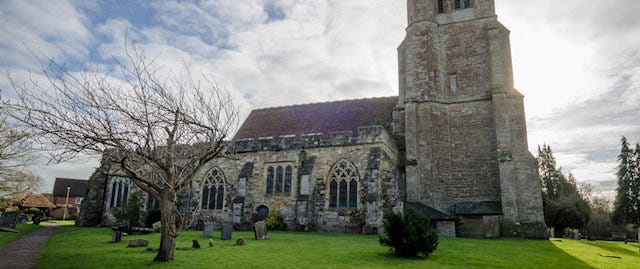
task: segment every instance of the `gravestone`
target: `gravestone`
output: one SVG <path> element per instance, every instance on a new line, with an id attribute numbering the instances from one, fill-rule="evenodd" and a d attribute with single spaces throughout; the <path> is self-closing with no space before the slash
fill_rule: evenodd
<path id="1" fill-rule="evenodd" d="M 232 233 L 233 227 L 232 229 L 232 225 L 228 224 L 224 224 L 226 225 L 223 225 L 221 233 L 221 240 L 231 240 Z"/>
<path id="2" fill-rule="evenodd" d="M 254 228 L 255 238 L 258 240 L 264 240 L 268 239 L 267 231 L 267 227 L 265 222 L 263 221 L 259 221 L 254 224 Z"/>
<path id="3" fill-rule="evenodd" d="M 5 212 L 0 219 L 0 227 L 4 227 L 14 229 L 16 228 L 16 225 L 19 219 L 19 213 L 17 212 Z"/>
<path id="4" fill-rule="evenodd" d="M 136 238 L 138 239 L 130 240 L 128 246 L 129 247 L 135 247 L 144 246 L 148 246 L 149 242 L 150 241 L 140 238 Z"/>
<path id="5" fill-rule="evenodd" d="M 203 237 L 207 237 L 209 238 L 213 237 L 213 233 L 214 227 L 213 223 L 208 222 L 207 224 L 206 222 L 203 231 Z"/>

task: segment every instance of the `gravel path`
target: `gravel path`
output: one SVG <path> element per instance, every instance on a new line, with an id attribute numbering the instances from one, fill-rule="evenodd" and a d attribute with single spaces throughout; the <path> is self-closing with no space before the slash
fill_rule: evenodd
<path id="1" fill-rule="evenodd" d="M 45 245 L 49 236 L 50 236 L 58 224 L 52 223 L 47 223 L 45 227 L 40 228 L 29 234 L 4 246 L 0 251 L 0 269 L 32 268 L 35 265 L 39 257 L 40 253 Z"/>

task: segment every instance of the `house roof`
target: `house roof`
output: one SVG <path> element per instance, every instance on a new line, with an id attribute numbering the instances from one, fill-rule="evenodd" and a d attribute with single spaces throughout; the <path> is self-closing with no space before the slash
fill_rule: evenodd
<path id="1" fill-rule="evenodd" d="M 327 138 L 330 133 L 350 131 L 356 136 L 359 127 L 381 125 L 390 131 L 392 120 L 392 112 L 398 101 L 398 96 L 385 97 L 349 100 L 288 106 L 260 109 L 253 110 L 244 122 L 233 140 L 253 138 L 256 142 L 260 137 L 269 137 L 278 138 L 279 136 L 292 135 L 314 134 L 321 133 Z"/>
<path id="2" fill-rule="evenodd" d="M 54 208 L 55 206 L 53 203 L 42 194 L 31 194 L 21 201 L 20 206 L 24 208 L 36 207 L 37 208 Z"/>
<path id="3" fill-rule="evenodd" d="M 85 197 L 85 191 L 87 184 L 87 180 L 78 179 L 60 178 L 55 178 L 55 181 L 53 191 L 54 196 L 67 196 L 67 187 L 70 187 L 69 192 L 70 197 Z"/>

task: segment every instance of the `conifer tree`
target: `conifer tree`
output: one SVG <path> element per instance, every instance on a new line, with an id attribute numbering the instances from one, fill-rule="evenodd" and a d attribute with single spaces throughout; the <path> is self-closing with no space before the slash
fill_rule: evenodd
<path id="1" fill-rule="evenodd" d="M 620 224 L 631 223 L 638 224 L 640 221 L 640 212 L 639 203 L 640 195 L 638 195 L 639 182 L 637 179 L 638 175 L 636 162 L 637 156 L 637 149 L 635 153 L 630 147 L 626 137 L 623 136 L 621 140 L 621 150 L 618 159 L 619 164 L 616 173 L 618 186 L 616 190 L 617 192 L 614 206 L 613 221 Z"/>
<path id="2" fill-rule="evenodd" d="M 560 231 L 567 227 L 576 228 L 584 228 L 589 221 L 590 217 L 590 207 L 586 198 L 581 196 L 577 187 L 577 181 L 573 175 L 569 173 L 568 178 L 563 175 L 561 168 L 558 167 L 550 145 L 543 144 L 542 148 L 538 146 L 538 157 L 539 173 L 542 185 L 544 214 L 546 222 L 549 226 L 554 227 Z"/>

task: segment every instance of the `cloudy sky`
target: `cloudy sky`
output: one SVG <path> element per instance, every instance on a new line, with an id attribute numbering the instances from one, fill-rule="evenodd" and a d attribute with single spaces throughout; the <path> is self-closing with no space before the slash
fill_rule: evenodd
<path id="1" fill-rule="evenodd" d="M 0 69 L 9 70 L 18 79 L 26 77 L 29 71 L 37 73 L 37 67 L 29 49 L 42 52 L 74 69 L 80 69 L 89 61 L 107 66 L 113 63 L 112 57 L 121 57 L 125 37 L 150 53 L 159 55 L 158 61 L 169 69 L 182 67 L 184 62 L 192 72 L 211 74 L 238 97 L 245 115 L 252 109 L 257 108 L 334 100 L 397 95 L 398 88 L 396 48 L 403 39 L 406 22 L 406 0 L 241 0 L 179 1 L 105 0 L 49 1 L 1 0 L 0 5 Z M 571 171 L 581 181 L 590 181 L 601 194 L 612 195 L 615 188 L 614 174 L 620 139 L 623 134 L 633 143 L 640 142 L 640 24 L 640 0 L 585 1 L 581 0 L 549 0 L 527 1 L 495 0 L 499 20 L 511 30 L 512 51 L 516 86 L 525 96 L 530 150 L 537 155 L 537 145 L 544 143 L 551 145 L 560 164 L 566 172 Z M 54 177 L 88 178 L 97 164 L 94 160 L 33 168 L 49 182 L 41 191 L 50 191 Z M 7 95 L 7 81 L 0 80 L 1 95 Z"/>

